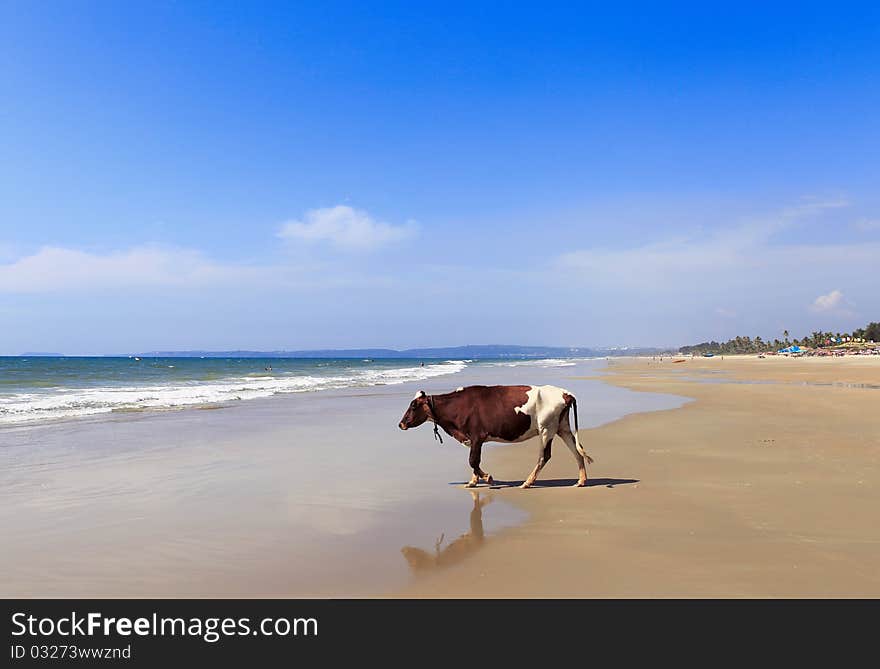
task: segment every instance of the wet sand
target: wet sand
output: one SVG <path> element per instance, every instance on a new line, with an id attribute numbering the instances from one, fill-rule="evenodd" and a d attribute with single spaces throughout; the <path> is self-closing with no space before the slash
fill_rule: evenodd
<path id="1" fill-rule="evenodd" d="M 581 426 L 598 425 L 634 411 L 665 409 L 680 404 L 680 398 L 610 388 L 599 380 L 570 378 L 596 375 L 603 362 L 573 364 L 475 365 L 462 372 L 419 383 L 282 396 L 227 405 L 211 410 L 128 413 L 41 426 L 0 430 L 0 531 L 5 538 L 0 553 L 0 596 L 251 596 L 255 597 L 374 596 L 399 591 L 430 566 L 437 550 L 444 551 L 437 564 L 446 565 L 504 529 L 526 520 L 527 512 L 501 499 L 477 501 L 459 485 L 470 476 L 466 450 L 449 437 L 441 447 L 433 438 L 430 426 L 402 433 L 396 426 L 417 388 L 439 393 L 472 383 L 555 383 L 569 386 L 583 402 Z M 485 450 L 489 462 L 503 445 L 492 446 Z"/>
<path id="2" fill-rule="evenodd" d="M 581 433 L 582 444 L 597 460 L 590 470 L 591 486 L 581 490 L 569 488 L 576 475 L 575 463 L 565 449 L 556 449 L 537 487 L 525 492 L 514 488 L 482 489 L 479 498 L 507 502 L 530 514 L 528 522 L 474 542 L 464 536 L 456 555 L 423 561 L 414 581 L 401 596 L 652 597 L 880 597 L 880 416 L 880 358 L 791 359 L 724 356 L 710 359 L 614 360 L 604 377 L 608 384 L 642 392 L 672 393 L 696 400 L 676 409 L 632 415 Z M 536 448 L 516 444 L 493 451 L 483 467 L 500 479 L 517 484 L 535 463 Z"/>

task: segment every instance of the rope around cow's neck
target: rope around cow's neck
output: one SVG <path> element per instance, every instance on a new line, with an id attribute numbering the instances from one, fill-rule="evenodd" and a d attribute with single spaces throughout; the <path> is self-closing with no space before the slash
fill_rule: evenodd
<path id="1" fill-rule="evenodd" d="M 428 396 L 428 402 L 429 408 L 431 412 L 431 419 L 434 425 L 433 427 L 433 431 L 435 439 L 439 441 L 442 446 L 443 440 L 439 430 L 434 404 L 433 395 Z"/>

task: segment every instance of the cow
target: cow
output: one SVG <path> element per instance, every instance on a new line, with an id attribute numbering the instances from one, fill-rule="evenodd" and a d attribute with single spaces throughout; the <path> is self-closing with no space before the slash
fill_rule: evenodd
<path id="1" fill-rule="evenodd" d="M 551 455 L 551 445 L 554 437 L 559 436 L 575 457 L 580 471 L 576 487 L 585 487 L 587 480 L 585 461 L 590 464 L 594 461 L 584 452 L 578 437 L 576 398 L 566 390 L 551 385 L 535 386 L 520 385 L 510 386 L 491 386 L 477 385 L 459 388 L 451 393 L 431 395 L 418 391 L 398 425 L 401 430 L 417 427 L 429 420 L 434 424 L 435 437 L 441 440 L 438 427 L 470 449 L 469 463 L 473 474 L 466 487 L 473 488 L 481 480 L 491 485 L 495 480 L 480 468 L 482 446 L 486 442 L 518 443 L 539 436 L 538 462 L 520 488 L 530 488 Z M 573 409 L 575 430 L 571 430 L 568 416 Z"/>

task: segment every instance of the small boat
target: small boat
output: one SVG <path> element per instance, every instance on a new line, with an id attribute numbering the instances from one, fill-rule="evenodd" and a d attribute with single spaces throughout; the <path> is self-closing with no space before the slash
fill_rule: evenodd
<path id="1" fill-rule="evenodd" d="M 703 353 L 703 357 L 710 358 L 715 356 L 715 354 L 714 353 L 706 352 L 707 353 Z"/>

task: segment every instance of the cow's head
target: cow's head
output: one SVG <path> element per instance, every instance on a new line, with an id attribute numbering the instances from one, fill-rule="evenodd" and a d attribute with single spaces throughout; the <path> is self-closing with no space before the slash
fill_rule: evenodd
<path id="1" fill-rule="evenodd" d="M 430 416 L 430 410 L 428 398 L 424 391 L 419 391 L 413 399 L 399 424 L 400 429 L 405 430 L 413 427 L 417 427 L 424 423 Z"/>

